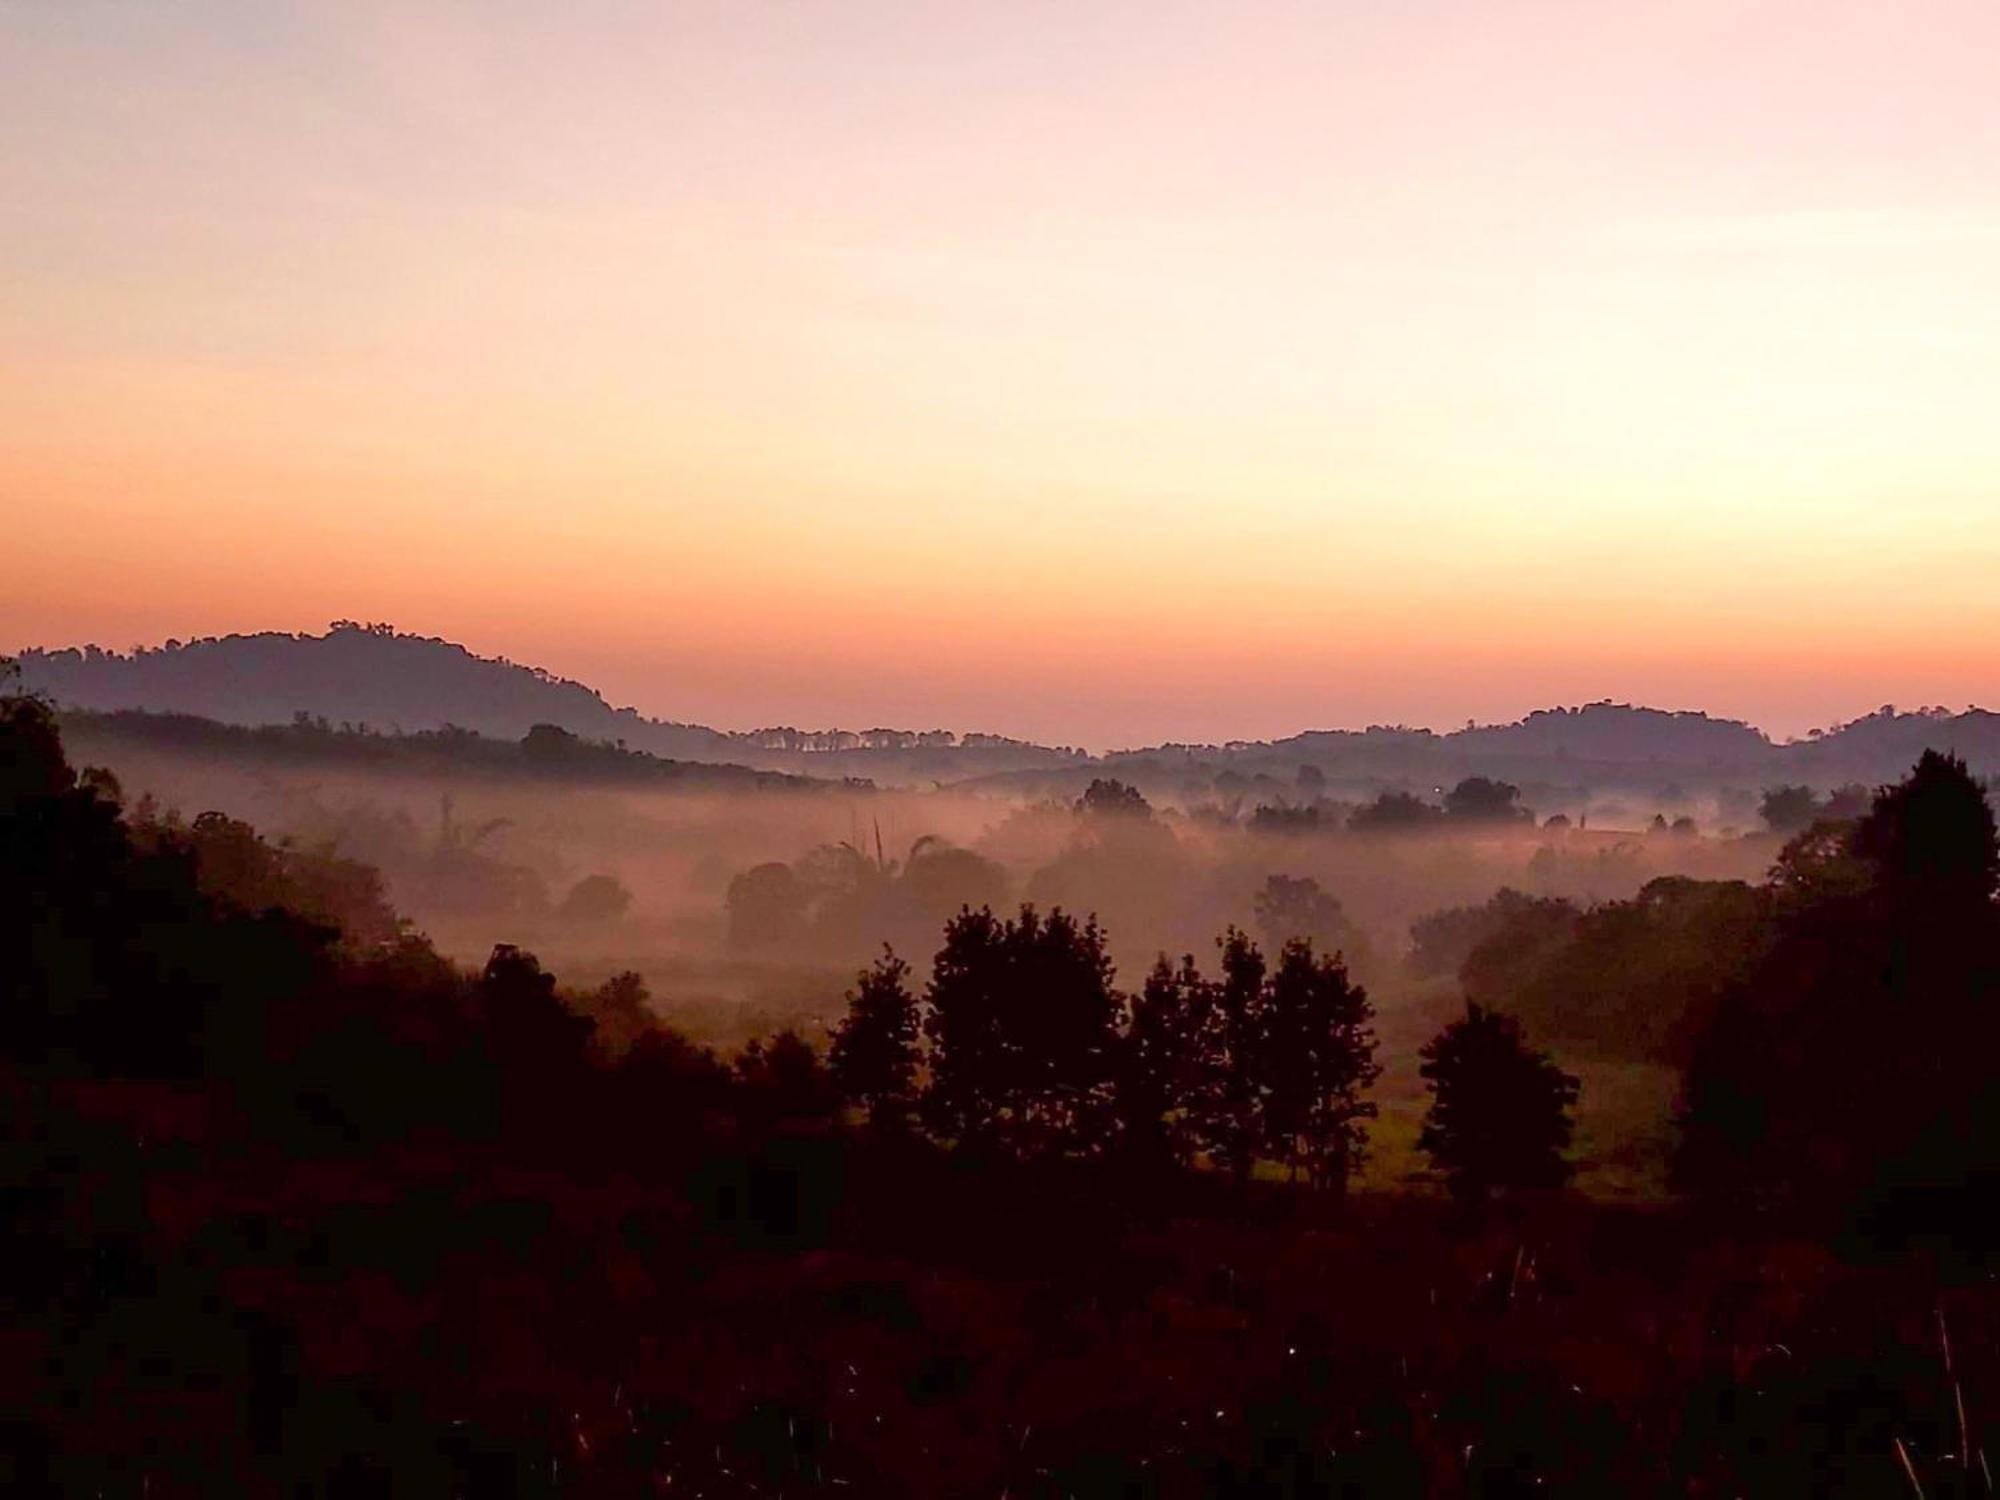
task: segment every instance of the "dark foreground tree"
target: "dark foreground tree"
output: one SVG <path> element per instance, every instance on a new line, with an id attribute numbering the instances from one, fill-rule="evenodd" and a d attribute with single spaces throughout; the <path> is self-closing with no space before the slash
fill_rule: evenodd
<path id="1" fill-rule="evenodd" d="M 2000 879 L 2000 838 L 1996 838 L 1995 816 L 1982 787 L 1959 757 L 1927 749 L 1906 779 L 1881 791 L 1853 831 L 1853 854 L 1875 867 L 1882 886 L 1902 914 L 1925 913 L 1955 921 L 1990 904 Z"/>
<path id="2" fill-rule="evenodd" d="M 1174 965 L 1162 954 L 1133 1002 L 1118 1081 L 1118 1113 L 1125 1146 L 1135 1160 L 1190 1166 L 1197 1146 L 1194 1104 L 1207 1079 L 1216 998 L 1213 985 L 1200 973 L 1190 954 Z"/>
<path id="3" fill-rule="evenodd" d="M 1264 1141 L 1271 1156 L 1296 1177 L 1302 1170 L 1311 1184 L 1343 1192 L 1352 1173 L 1362 1164 L 1366 1139 L 1365 1122 L 1376 1114 L 1376 1106 L 1360 1097 L 1381 1073 L 1374 1059 L 1376 1040 L 1370 1026 L 1374 1012 L 1365 990 L 1352 982 L 1338 955 L 1317 955 L 1308 939 L 1286 942 L 1268 982 L 1261 1033 Z"/>
<path id="4" fill-rule="evenodd" d="M 1222 976 L 1212 989 L 1213 1005 L 1203 1045 L 1200 1083 L 1189 1101 L 1193 1133 L 1213 1163 L 1246 1184 L 1268 1134 L 1263 1113 L 1270 1082 L 1265 1075 L 1267 1006 L 1267 963 L 1258 947 L 1247 935 L 1232 927 L 1219 940 Z"/>
<path id="5" fill-rule="evenodd" d="M 738 1090 L 737 1112 L 747 1130 L 756 1133 L 811 1126 L 823 1129 L 838 1119 L 842 1097 L 812 1045 L 788 1028 L 766 1040 L 752 1039 L 736 1058 L 735 1071 Z"/>
<path id="6" fill-rule="evenodd" d="M 1907 779 L 1881 790 L 1857 824 L 1818 823 L 1787 846 L 1772 874 L 1773 934 L 1758 960 L 1726 996 L 1687 1070 L 1676 1173 L 1678 1184 L 1717 1207 L 1820 1222 L 1902 1200 L 1896 1217 L 1909 1232 L 1973 1230 L 1989 1183 L 2000 1176 L 2000 1100 L 1990 1081 L 2000 983 L 2000 916 L 1993 899 L 2000 844 L 1983 790 L 1957 758 L 1926 752 Z M 1928 1224 L 1916 1223 L 1920 1193 Z"/>
<path id="7" fill-rule="evenodd" d="M 847 998 L 848 1014 L 834 1032 L 829 1053 L 829 1068 L 845 1099 L 865 1111 L 871 1126 L 884 1131 L 904 1128 L 914 1105 L 918 1058 L 919 1019 L 916 1002 L 907 985 L 909 966 L 885 946 L 883 956 L 859 975 Z"/>
<path id="8" fill-rule="evenodd" d="M 1468 1003 L 1467 1012 L 1423 1048 L 1421 1072 L 1434 1097 L 1418 1142 L 1444 1177 L 1455 1199 L 1480 1202 L 1497 1192 L 1558 1186 L 1567 1180 L 1572 1166 L 1563 1158 L 1574 1134 L 1571 1112 L 1579 1094 L 1580 1082 L 1526 1042 L 1514 1018 Z"/>
<path id="9" fill-rule="evenodd" d="M 1017 918 L 998 919 L 989 909 L 963 912 L 948 924 L 929 987 L 924 1028 L 930 1047 L 931 1078 L 922 1103 L 926 1121 L 940 1133 L 964 1143 L 996 1144 L 1021 1156 L 1098 1154 L 1114 1129 L 1114 1088 L 1125 1002 L 1114 988 L 1104 932 L 1093 919 L 1081 922 L 1057 908 L 1045 916 L 1025 905 Z"/>

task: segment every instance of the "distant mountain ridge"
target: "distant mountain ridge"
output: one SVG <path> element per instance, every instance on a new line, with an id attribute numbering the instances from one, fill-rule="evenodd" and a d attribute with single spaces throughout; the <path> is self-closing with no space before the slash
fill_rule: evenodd
<path id="1" fill-rule="evenodd" d="M 416 732 L 453 726 L 498 738 L 519 739 L 536 723 L 550 723 L 592 739 L 619 740 L 662 754 L 720 751 L 729 737 L 704 727 L 645 720 L 632 709 L 616 710 L 594 689 L 534 667 L 478 656 L 457 642 L 396 632 L 387 626 L 338 621 L 321 636 L 273 632 L 198 639 L 118 654 L 95 647 L 25 651 L 18 658 L 25 685 L 67 707 L 105 712 L 132 709 L 189 714 L 235 724 L 286 723 L 301 715 L 382 730 Z"/>
<path id="2" fill-rule="evenodd" d="M 1984 775 L 2000 771 L 2000 716 L 1985 710 L 1881 710 L 1806 740 L 1780 745 L 1747 722 L 1610 702 L 1535 711 L 1513 724 L 1475 725 L 1447 733 L 1403 727 L 1308 731 L 1278 741 L 1160 747 L 1098 756 L 991 735 L 893 729 L 855 731 L 773 728 L 740 733 L 646 717 L 579 682 L 500 658 L 480 657 L 458 643 L 396 631 L 387 625 L 338 621 L 321 635 L 271 632 L 208 638 L 119 653 L 96 648 L 29 649 L 18 656 L 25 685 L 70 708 L 102 712 L 137 710 L 195 715 L 233 724 L 287 723 L 299 716 L 410 733 L 455 726 L 494 738 L 519 739 L 538 723 L 669 758 L 833 775 L 950 781 L 1028 773 L 1199 766 L 1257 771 L 1312 763 L 1334 776 L 1413 780 L 1482 773 L 1531 782 L 1588 776 L 1807 781 L 1822 785 L 1891 779 L 1927 747 L 1956 751 Z"/>
<path id="3" fill-rule="evenodd" d="M 209 637 L 120 653 L 93 646 L 25 650 L 17 656 L 25 686 L 67 708 L 103 713 L 135 710 L 189 715 L 237 725 L 285 724 L 301 717 L 392 732 L 417 733 L 455 727 L 498 739 L 519 739 L 540 723 L 553 725 L 578 736 L 682 760 L 846 776 L 852 757 L 891 754 L 958 775 L 1067 763 L 1079 754 L 995 735 L 889 729 L 808 731 L 784 726 L 739 733 L 647 717 L 628 707 L 615 707 L 585 684 L 503 658 L 481 657 L 457 642 L 396 631 L 388 625 L 337 620 L 321 635 L 275 632 Z"/>

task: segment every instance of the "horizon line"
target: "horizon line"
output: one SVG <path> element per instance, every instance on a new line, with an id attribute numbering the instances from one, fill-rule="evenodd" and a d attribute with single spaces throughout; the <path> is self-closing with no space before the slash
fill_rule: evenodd
<path id="1" fill-rule="evenodd" d="M 124 650 L 91 642 L 59 646 L 25 644 L 0 652 L 0 661 L 35 654 L 94 651 L 123 661 L 149 654 L 262 636 L 321 641 L 343 631 L 457 647 L 475 660 L 511 667 L 589 692 L 615 714 L 631 714 L 651 723 L 707 730 L 734 738 L 784 730 L 803 734 L 950 733 L 962 741 L 967 735 L 987 735 L 1040 749 L 1081 751 L 1095 758 L 1169 750 L 1219 750 L 1275 744 L 1313 734 L 1413 733 L 1446 739 L 1470 732 L 1520 727 L 1539 714 L 1579 714 L 1591 708 L 1612 708 L 1686 718 L 1749 729 L 1775 748 L 1811 743 L 1873 718 L 1914 716 L 1954 718 L 1997 711 L 1975 702 L 1958 709 L 1936 703 L 1903 708 L 1890 702 L 1804 734 L 1779 738 L 1750 718 L 1719 717 L 1704 708 L 1674 708 L 1606 697 L 1569 703 L 1546 703 L 1524 710 L 1514 720 L 1468 721 L 1452 728 L 1421 724 L 1377 722 L 1359 726 L 1311 725 L 1267 738 L 1238 737 L 1222 740 L 1162 740 L 1155 743 L 1091 746 L 1080 743 L 1060 743 L 978 729 L 933 725 L 927 728 L 880 723 L 860 729 L 837 725 L 810 728 L 775 721 L 740 729 L 659 716 L 632 704 L 616 704 L 587 680 L 504 655 L 484 655 L 465 641 L 403 629 L 386 622 L 364 622 L 345 618 L 333 620 L 319 633 L 271 628 L 233 631 L 225 635 L 167 636 L 154 646 L 139 642 Z"/>

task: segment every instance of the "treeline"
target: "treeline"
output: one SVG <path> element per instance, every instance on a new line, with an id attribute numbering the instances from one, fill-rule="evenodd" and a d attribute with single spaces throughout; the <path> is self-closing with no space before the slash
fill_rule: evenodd
<path id="1" fill-rule="evenodd" d="M 1328 800 L 1317 790 L 1324 782 L 1301 774 L 1298 787 L 1307 799 L 1256 804 L 1246 824 L 1253 832 L 1306 833 L 1339 830 L 1377 833 L 1445 829 L 1488 829 L 1535 825 L 1537 815 L 1521 801 L 1522 791 L 1511 783 L 1481 776 L 1465 777 L 1435 802 L 1406 791 L 1389 790 L 1352 807 Z M 1822 820 L 1851 820 L 1865 812 L 1872 798 L 1872 789 L 1855 783 L 1838 786 L 1823 797 L 1807 784 L 1787 784 L 1766 788 L 1756 799 L 1741 795 L 1746 808 L 1753 806 L 1766 830 L 1790 836 Z M 1699 832 L 1698 820 L 1684 813 L 1671 819 L 1657 811 L 1647 825 L 1647 832 L 1692 836 Z M 1542 824 L 1551 832 L 1569 829 L 1574 823 L 1567 813 L 1555 813 Z"/>
<path id="2" fill-rule="evenodd" d="M 864 780 L 833 781 L 713 762 L 667 759 L 613 740 L 590 739 L 552 724 L 535 724 L 517 740 L 452 726 L 409 732 L 379 730 L 362 721 L 333 721 L 299 711 L 288 722 L 248 726 L 185 714 L 126 709 L 106 711 L 67 710 L 61 715 L 65 732 L 79 744 L 189 754 L 224 763 L 312 765 L 386 774 L 474 776 L 726 791 L 863 791 L 871 789 Z"/>
<path id="3" fill-rule="evenodd" d="M 881 1133 L 920 1128 L 963 1152 L 1029 1161 L 1066 1157 L 1116 1164 L 1125 1183 L 1206 1164 L 1245 1182 L 1261 1162 L 1318 1188 L 1342 1192 L 1367 1155 L 1367 1123 L 1377 1112 L 1365 1093 L 1380 1075 L 1372 1003 L 1337 955 L 1316 954 L 1310 940 L 1292 939 L 1269 961 L 1252 938 L 1233 928 L 1218 940 L 1219 970 L 1205 975 L 1191 956 L 1159 960 L 1135 995 L 1116 989 L 1102 931 L 1094 922 L 1023 906 L 1017 917 L 967 910 L 951 921 L 922 997 L 911 992 L 908 965 L 890 951 L 859 979 L 830 1047 L 831 1071 L 844 1096 Z M 1577 1082 L 1529 1047 L 1514 1021 L 1473 1007 L 1426 1048 L 1424 1073 L 1436 1096 L 1423 1143 L 1455 1193 L 1472 1200 L 1511 1188 L 1557 1186 L 1564 1180 Z"/>
<path id="4" fill-rule="evenodd" d="M 1388 834 L 1424 831 L 1493 831 L 1497 829 L 1532 829 L 1537 821 L 1533 810 L 1522 803 L 1520 787 L 1481 776 L 1464 777 L 1436 802 L 1404 790 L 1385 790 L 1363 803 L 1346 803 L 1325 796 L 1323 775 L 1310 765 L 1301 767 L 1293 790 L 1265 776 L 1252 781 L 1227 771 L 1217 778 L 1214 789 L 1233 801 L 1206 813 L 1234 822 L 1246 792 L 1273 798 L 1256 801 L 1241 821 L 1253 834 L 1304 835 L 1345 831 L 1360 834 Z M 1551 826 L 1567 828 L 1570 819 L 1558 813 Z M 1096 782 L 1093 787 L 1124 784 Z"/>

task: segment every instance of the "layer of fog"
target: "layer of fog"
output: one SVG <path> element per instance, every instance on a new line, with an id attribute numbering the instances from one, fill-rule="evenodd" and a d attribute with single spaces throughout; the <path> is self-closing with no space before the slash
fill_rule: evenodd
<path id="1" fill-rule="evenodd" d="M 78 747 L 118 775 L 130 801 L 143 797 L 188 816 L 215 808 L 267 834 L 376 865 L 396 906 L 452 956 L 477 963 L 497 941 L 530 947 L 567 980 L 584 985 L 626 968 L 643 973 L 661 1010 L 707 1038 L 730 1042 L 774 1025 L 830 1019 L 852 974 L 890 942 L 923 973 L 943 922 L 962 904 L 1033 902 L 1098 915 L 1126 985 L 1135 987 L 1157 953 L 1211 955 L 1216 936 L 1233 923 L 1272 943 L 1295 934 L 1344 950 L 1387 1012 L 1418 986 L 1403 966 L 1412 921 L 1441 908 L 1479 904 L 1504 887 L 1591 903 L 1628 897 L 1657 875 L 1757 879 L 1778 847 L 1773 835 L 1645 830 L 1643 798 L 1629 802 L 1637 831 L 1541 827 L 1531 820 L 1375 834 L 1347 831 L 1337 815 L 1299 831 L 1256 829 L 1243 809 L 1197 799 L 1147 810 L 1086 812 L 1062 798 L 960 790 L 777 792 L 647 791 L 497 778 L 370 775 L 305 765 L 281 770 L 208 762 L 119 739 Z M 1594 824 L 1618 798 L 1601 792 Z"/>

